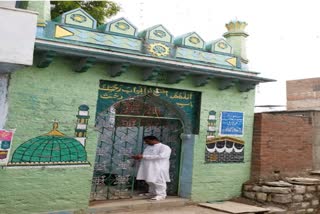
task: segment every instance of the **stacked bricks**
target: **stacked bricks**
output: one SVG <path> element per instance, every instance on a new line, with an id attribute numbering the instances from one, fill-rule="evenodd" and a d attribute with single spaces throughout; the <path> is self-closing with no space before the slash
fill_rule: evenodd
<path id="1" fill-rule="evenodd" d="M 311 79 L 294 80 L 288 81 L 286 82 L 287 94 L 287 109 L 290 110 L 307 110 L 305 109 L 319 110 L 320 108 L 320 78 L 309 78 Z"/>
<path id="2" fill-rule="evenodd" d="M 286 214 L 307 213 L 318 213 L 320 207 L 319 205 L 320 187 L 318 179 L 304 178 L 288 178 L 287 181 L 277 181 L 271 182 L 259 183 L 243 184 L 243 196 L 249 199 L 262 203 L 266 205 L 276 206 L 280 206 L 286 209 Z"/>
<path id="3" fill-rule="evenodd" d="M 253 143 L 252 154 L 252 161 L 251 180 L 257 180 L 261 179 L 266 180 L 277 178 L 280 176 L 291 176 L 304 175 L 312 169 L 313 156 L 312 153 L 312 136 L 313 128 L 309 117 L 298 115 L 290 115 L 283 113 L 272 113 L 259 113 L 255 114 Z"/>

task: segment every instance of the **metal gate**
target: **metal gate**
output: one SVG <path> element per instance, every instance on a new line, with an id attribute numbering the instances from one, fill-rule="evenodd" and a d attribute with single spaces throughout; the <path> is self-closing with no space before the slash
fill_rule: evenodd
<path id="1" fill-rule="evenodd" d="M 91 195 L 91 200 L 119 199 L 126 198 L 130 198 L 142 192 L 147 191 L 147 185 L 143 182 L 135 179 L 139 162 L 132 159 L 131 155 L 142 153 L 144 148 L 143 137 L 150 135 L 156 136 L 161 142 L 171 147 L 172 151 L 170 159 L 170 175 L 171 181 L 168 185 L 168 195 L 177 195 L 178 190 L 181 143 L 180 135 L 182 131 L 182 124 L 179 118 L 175 117 L 167 117 L 171 114 L 164 107 L 151 103 L 147 96 L 134 99 L 130 99 L 116 104 L 97 117 L 97 127 L 100 132 L 99 142 L 97 148 Z"/>

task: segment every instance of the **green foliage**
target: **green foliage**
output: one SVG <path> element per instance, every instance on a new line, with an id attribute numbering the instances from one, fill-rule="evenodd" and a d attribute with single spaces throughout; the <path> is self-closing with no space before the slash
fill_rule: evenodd
<path id="1" fill-rule="evenodd" d="M 120 6 L 118 5 L 114 2 L 108 0 L 104 1 L 86 0 L 88 1 L 51 1 L 51 4 L 55 6 L 51 9 L 51 18 L 55 18 L 63 13 L 80 7 L 81 8 L 91 15 L 91 16 L 97 20 L 98 24 L 102 24 L 105 23 L 105 19 L 110 17 L 114 15 L 120 10 Z"/>

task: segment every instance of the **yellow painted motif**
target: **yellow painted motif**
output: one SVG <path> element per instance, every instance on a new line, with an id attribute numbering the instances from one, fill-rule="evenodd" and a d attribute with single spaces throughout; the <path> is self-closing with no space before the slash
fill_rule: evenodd
<path id="1" fill-rule="evenodd" d="M 64 136 L 64 134 L 59 131 L 58 130 L 58 122 L 55 121 L 53 124 L 53 129 L 48 133 L 44 135 L 53 136 Z"/>
<path id="2" fill-rule="evenodd" d="M 60 38 L 68 36 L 73 36 L 74 34 L 74 33 L 63 28 L 57 25 L 55 31 L 55 38 Z"/>
<path id="3" fill-rule="evenodd" d="M 219 42 L 218 45 L 218 47 L 222 49 L 226 49 L 227 47 L 227 45 L 223 42 Z"/>
<path id="4" fill-rule="evenodd" d="M 167 46 L 161 43 L 154 43 L 149 45 L 149 52 L 154 56 L 166 56 L 170 54 L 170 48 Z"/>
<path id="5" fill-rule="evenodd" d="M 230 141 L 238 144 L 242 144 L 242 146 L 245 142 L 242 140 L 241 139 L 232 137 L 224 136 L 224 137 L 208 138 L 207 137 L 206 144 L 216 143 L 220 141 Z"/>
<path id="6" fill-rule="evenodd" d="M 225 61 L 235 67 L 237 64 L 237 58 L 233 57 L 233 58 L 226 59 Z"/>

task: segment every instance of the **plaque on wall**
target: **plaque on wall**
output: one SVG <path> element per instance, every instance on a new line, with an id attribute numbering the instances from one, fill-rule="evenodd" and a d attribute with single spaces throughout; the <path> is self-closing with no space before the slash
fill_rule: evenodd
<path id="1" fill-rule="evenodd" d="M 220 135 L 229 136 L 243 136 L 244 122 L 244 116 L 243 112 L 223 111 L 222 113 L 221 111 L 220 122 Z"/>

